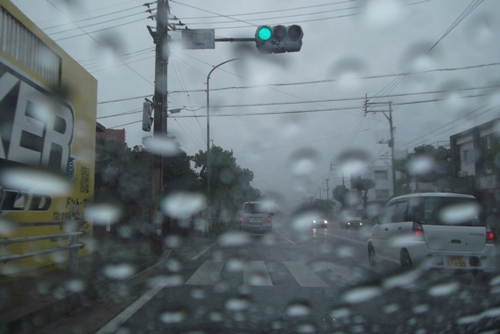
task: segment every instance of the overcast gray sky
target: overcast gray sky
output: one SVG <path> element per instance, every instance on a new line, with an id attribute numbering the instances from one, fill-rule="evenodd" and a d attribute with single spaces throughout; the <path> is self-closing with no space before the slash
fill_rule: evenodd
<path id="1" fill-rule="evenodd" d="M 412 150 L 415 146 L 447 141 L 451 135 L 499 116 L 500 23 L 494 15 L 500 13 L 500 0 L 374 0 L 368 1 L 312 0 L 306 1 L 170 0 L 171 14 L 192 29 L 213 28 L 217 37 L 254 37 L 257 25 L 300 24 L 305 32 L 301 52 L 276 55 L 258 56 L 254 43 L 216 43 L 215 50 L 184 50 L 179 46 L 180 32 L 171 32 L 172 43 L 168 81 L 170 108 L 185 108 L 168 122 L 168 131 L 177 137 L 182 149 L 191 155 L 206 148 L 206 77 L 213 66 L 235 57 L 243 59 L 222 66 L 210 76 L 211 134 L 214 144 L 233 151 L 239 165 L 255 172 L 254 186 L 262 190 L 300 197 L 325 186 L 325 179 L 330 178 L 330 190 L 342 180 L 330 166 L 339 167 L 338 156 L 344 152 L 361 149 L 369 154 L 368 163 L 384 165 L 383 156 L 389 152 L 388 146 L 376 143 L 389 137 L 389 124 L 381 113 L 364 115 L 363 100 L 366 93 L 371 102 L 393 102 L 396 150 Z M 144 0 L 38 0 L 12 0 L 17 6 L 98 80 L 98 122 L 109 128 L 125 128 L 129 147 L 140 144 L 143 137 L 152 135 L 141 130 L 141 109 L 144 96 L 152 97 L 154 86 L 154 44 L 146 26 L 157 26 L 145 11 Z"/>

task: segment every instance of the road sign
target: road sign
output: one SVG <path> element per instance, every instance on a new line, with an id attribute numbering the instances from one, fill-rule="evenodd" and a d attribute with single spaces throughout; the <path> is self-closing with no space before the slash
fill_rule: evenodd
<path id="1" fill-rule="evenodd" d="M 214 29 L 183 29 L 182 34 L 183 47 L 186 49 L 215 49 L 215 34 Z"/>

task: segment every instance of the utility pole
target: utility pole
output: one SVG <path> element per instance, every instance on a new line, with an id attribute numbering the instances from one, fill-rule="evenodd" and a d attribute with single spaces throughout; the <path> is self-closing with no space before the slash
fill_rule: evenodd
<path id="1" fill-rule="evenodd" d="M 392 177 L 393 193 L 393 197 L 396 193 L 396 184 L 395 167 L 394 169 L 395 163 L 394 140 L 394 131 L 392 115 L 392 101 L 386 102 L 368 102 L 367 94 L 365 94 L 364 111 L 364 117 L 369 112 L 375 113 L 380 112 L 384 115 L 389 122 L 390 132 L 390 139 L 388 145 L 391 149 L 391 165 Z M 388 105 L 388 110 L 368 110 L 368 106 L 373 106 L 375 105 Z"/>
<path id="2" fill-rule="evenodd" d="M 326 184 L 326 188 L 327 200 L 329 200 L 329 178 L 327 178 L 326 180 L 325 178 Z"/>
<path id="3" fill-rule="evenodd" d="M 155 82 L 154 107 L 154 118 L 153 137 L 166 137 L 167 133 L 167 72 L 169 52 L 168 29 L 168 23 L 169 7 L 168 0 L 157 0 L 156 32 L 155 32 L 148 26 L 150 32 L 156 45 L 155 66 Z M 160 201 L 163 194 L 163 174 L 164 160 L 163 155 L 153 154 L 152 177 L 152 201 L 151 214 L 153 226 L 156 230 L 156 234 L 151 238 L 151 247 L 154 253 L 159 254 L 163 251 L 164 219 L 163 215 L 160 209 Z"/>

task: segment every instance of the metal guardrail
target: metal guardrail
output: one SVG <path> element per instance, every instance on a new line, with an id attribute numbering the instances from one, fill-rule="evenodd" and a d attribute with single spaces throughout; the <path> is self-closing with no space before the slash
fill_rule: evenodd
<path id="1" fill-rule="evenodd" d="M 60 251 L 69 251 L 69 267 L 71 274 L 76 274 L 78 271 L 78 250 L 84 247 L 85 243 L 78 243 L 78 237 L 87 234 L 84 232 L 70 232 L 72 233 L 55 234 L 39 236 L 4 239 L 0 239 L 0 246 L 6 246 L 11 244 L 44 240 L 48 239 L 59 238 L 63 239 L 68 238 L 69 242 L 68 246 L 52 248 L 39 251 L 29 252 L 21 254 L 10 255 L 4 256 L 0 256 L 0 262 L 4 263 L 30 257 L 52 253 Z"/>

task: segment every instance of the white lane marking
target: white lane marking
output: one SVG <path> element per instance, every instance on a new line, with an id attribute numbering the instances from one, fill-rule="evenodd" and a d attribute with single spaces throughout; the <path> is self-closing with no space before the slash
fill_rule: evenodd
<path id="1" fill-rule="evenodd" d="M 327 287 L 329 286 L 301 262 L 282 262 L 287 268 L 298 283 L 301 287 Z"/>
<path id="2" fill-rule="evenodd" d="M 167 261 L 169 256 L 172 250 L 168 249 L 166 255 L 163 257 L 166 257 L 166 259 L 162 261 L 160 261 L 154 265 L 132 276 L 125 280 L 124 282 L 127 282 L 140 275 L 141 275 L 146 272 L 163 263 Z"/>
<path id="3" fill-rule="evenodd" d="M 215 243 L 211 245 L 193 257 L 192 256 L 191 260 L 196 260 L 202 256 L 204 254 L 212 247 L 216 244 Z"/>
<path id="4" fill-rule="evenodd" d="M 283 238 L 291 243 L 296 246 L 298 245 L 289 239 L 285 237 L 283 237 Z"/>
<path id="5" fill-rule="evenodd" d="M 147 292 L 107 324 L 99 330 L 96 334 L 104 334 L 113 333 L 117 331 L 121 325 L 125 322 L 135 313 L 156 295 L 160 291 L 167 285 L 164 283 L 159 283 Z"/>
<path id="6" fill-rule="evenodd" d="M 320 262 L 319 264 L 323 266 L 337 274 L 348 281 L 352 281 L 354 279 L 365 279 L 365 277 L 357 272 L 350 269 L 341 265 L 329 262 Z"/>
<path id="7" fill-rule="evenodd" d="M 206 260 L 198 269 L 185 284 L 188 285 L 214 285 L 218 281 L 220 277 L 220 273 L 225 263 L 224 261 L 216 261 Z"/>
<path id="8" fill-rule="evenodd" d="M 362 241 L 349 238 L 337 236 L 330 233 L 328 233 L 326 234 L 332 237 L 340 239 L 349 241 L 360 244 L 365 245 L 367 245 L 367 241 Z"/>
<path id="9" fill-rule="evenodd" d="M 244 284 L 255 286 L 273 286 L 271 279 L 268 273 L 267 268 L 264 261 L 246 261 L 244 265 Z"/>

